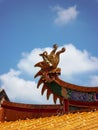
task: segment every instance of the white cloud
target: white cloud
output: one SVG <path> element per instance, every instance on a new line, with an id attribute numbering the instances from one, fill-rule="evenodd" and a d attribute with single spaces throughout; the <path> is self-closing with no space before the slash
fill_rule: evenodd
<path id="1" fill-rule="evenodd" d="M 1 88 L 2 86 L 3 90 L 4 88 L 10 100 L 16 102 L 14 101 L 19 102 L 17 101 L 24 103 L 22 102 L 26 103 L 30 103 L 34 104 L 35 103 L 39 103 L 43 104 L 44 102 L 44 104 L 49 103 L 47 104 L 52 103 L 53 103 L 52 96 L 49 101 L 46 100 L 46 96 L 45 93 L 42 97 L 41 92 L 41 87 L 38 89 L 36 88 L 37 84 L 33 81 L 27 80 L 27 81 L 21 78 L 19 78 L 20 72 L 18 71 L 14 71 L 16 70 L 11 69 L 9 72 L 0 76 L 0 79 L 2 83 L 2 84 Z"/>
<path id="2" fill-rule="evenodd" d="M 60 66 L 62 70 L 62 74 L 66 76 L 70 76 L 76 74 L 88 72 L 94 71 L 94 70 L 98 69 L 98 58 L 92 56 L 85 50 L 82 51 L 78 49 L 72 44 L 68 44 L 63 46 L 67 49 L 66 50 L 63 54 L 60 55 L 60 61 L 59 68 Z M 21 60 L 19 61 L 18 66 L 19 70 L 24 72 L 30 75 L 34 74 L 38 71 L 36 67 L 34 69 L 34 64 L 35 64 L 40 61 L 42 61 L 42 58 L 38 55 L 41 53 L 46 50 L 47 51 L 49 52 L 53 49 L 51 48 L 46 48 L 42 49 L 35 49 L 33 50 L 29 53 L 24 53 L 24 54 Z M 59 50 L 62 48 L 60 47 L 57 49 Z"/>
<path id="3" fill-rule="evenodd" d="M 55 24 L 60 25 L 65 25 L 71 22 L 76 19 L 79 12 L 77 11 L 76 6 L 69 7 L 68 9 L 63 8 L 59 6 L 55 6 L 53 9 L 55 10 L 57 16 L 56 17 L 54 21 Z"/>
<path id="4" fill-rule="evenodd" d="M 98 75 L 93 75 L 95 76 L 91 76 L 90 84 L 93 86 L 97 86 L 98 88 Z"/>
<path id="5" fill-rule="evenodd" d="M 22 57 L 17 65 L 19 69 L 23 72 L 27 73 L 27 74 L 31 75 L 35 73 L 36 73 L 37 69 L 35 68 L 34 67 L 35 63 L 36 63 L 41 60 L 41 57 L 38 55 L 43 52 L 42 51 L 41 49 L 35 49 L 33 50 L 29 53 L 22 53 Z"/>
<path id="6" fill-rule="evenodd" d="M 80 74 L 82 73 L 91 72 L 97 70 L 98 70 L 98 58 L 92 56 L 85 50 L 82 51 L 78 49 L 73 45 L 71 44 L 67 44 L 69 45 L 65 45 L 66 49 L 66 52 L 65 53 L 61 55 L 61 59 L 60 66 L 62 69 L 62 74 L 66 76 L 70 75 L 69 76 L 76 74 Z"/>
<path id="7" fill-rule="evenodd" d="M 17 65 L 20 71 L 24 73 L 24 72 L 29 75 L 35 75 L 35 73 L 40 69 L 35 67 L 34 69 L 34 65 L 38 62 L 43 60 L 42 59 L 39 55 L 40 54 L 44 51 L 47 50 L 45 51 L 51 52 L 49 51 L 53 48 L 41 48 L 43 49 L 37 48 L 39 49 L 35 49 L 30 52 L 26 53 L 24 53 L 26 52 L 22 53 L 22 57 Z"/>
<path id="8" fill-rule="evenodd" d="M 98 58 L 91 56 L 88 51 L 84 50 L 82 50 L 82 51 L 78 49 L 72 44 L 68 44 L 63 46 L 66 48 L 66 52 L 60 55 L 60 62 L 58 66 L 59 67 L 61 68 L 61 78 L 66 81 L 70 82 L 74 81 L 75 84 L 75 79 L 76 81 L 76 84 L 78 79 L 76 80 L 76 79 L 73 78 L 77 75 L 81 76 L 82 74 L 86 75 L 88 73 L 96 72 L 97 69 L 98 71 Z M 30 75 L 30 76 L 34 77 L 34 76 L 38 71 L 41 68 L 37 68 L 35 67 L 34 69 L 34 64 L 35 64 L 40 61 L 42 61 L 42 58 L 38 55 L 41 53 L 46 50 L 47 51 L 49 52 L 53 49 L 51 48 L 44 48 L 42 49 L 35 49 L 28 53 L 24 53 L 23 57 L 22 58 L 19 62 L 18 65 L 19 69 L 21 72 L 25 72 L 26 75 Z M 90 85 L 86 83 L 86 80 L 85 83 L 82 84 L 85 85 L 83 84 Z M 62 48 L 63 47 L 59 47 L 58 50 Z M 89 80 L 89 77 L 86 78 Z M 79 80 L 83 80 L 81 79 L 79 79 Z M 87 76 L 89 76 L 88 74 Z"/>

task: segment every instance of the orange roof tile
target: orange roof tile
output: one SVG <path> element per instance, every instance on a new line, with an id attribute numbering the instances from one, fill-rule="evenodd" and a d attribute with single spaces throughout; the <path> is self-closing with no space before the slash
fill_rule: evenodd
<path id="1" fill-rule="evenodd" d="M 6 122 L 0 123 L 0 130 L 98 130 L 98 111 L 94 111 L 89 112 L 85 112 L 79 113 L 79 112 L 72 114 L 72 113 L 61 115 L 63 116 L 54 116 L 42 118 L 35 119 L 19 120 L 12 122 L 14 121 L 8 122 Z"/>

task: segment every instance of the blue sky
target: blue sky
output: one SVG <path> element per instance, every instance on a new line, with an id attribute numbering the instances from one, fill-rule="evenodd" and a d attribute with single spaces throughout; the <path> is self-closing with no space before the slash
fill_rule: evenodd
<path id="1" fill-rule="evenodd" d="M 33 78 L 37 70 L 33 65 L 41 59 L 38 54 L 44 50 L 50 51 L 54 43 L 57 43 L 59 47 L 66 47 L 66 51 L 61 57 L 60 67 L 62 68 L 62 73 L 61 78 L 64 80 L 75 84 L 91 86 L 98 86 L 98 50 L 97 52 L 98 44 L 98 4 L 98 0 L 40 0 L 42 1 L 36 0 L 0 0 L 0 84 L 1 88 L 4 88 L 8 95 L 11 100 L 12 101 L 30 103 L 52 103 L 52 96 L 49 101 L 46 101 L 45 97 L 45 93 L 43 97 L 40 94 L 40 90 L 36 89 L 37 80 Z"/>

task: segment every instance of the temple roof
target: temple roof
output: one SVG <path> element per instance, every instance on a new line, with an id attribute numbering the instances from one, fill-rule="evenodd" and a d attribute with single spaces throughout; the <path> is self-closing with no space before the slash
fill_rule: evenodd
<path id="1" fill-rule="evenodd" d="M 92 96 L 95 102 L 97 96 L 97 100 L 98 98 L 98 87 L 93 87 L 81 86 L 69 83 L 60 79 L 59 76 L 61 73 L 61 68 L 58 67 L 58 65 L 60 61 L 60 54 L 65 52 L 66 50 L 66 48 L 60 48 L 62 49 L 58 50 L 57 51 L 58 47 L 55 43 L 55 45 L 53 45 L 53 48 L 51 52 L 49 53 L 46 51 L 45 51 L 41 54 L 39 55 L 41 56 L 43 60 L 39 62 L 36 65 L 35 63 L 35 67 L 40 67 L 40 70 L 36 73 L 35 78 L 39 76 L 40 78 L 37 85 L 37 88 L 39 88 L 41 84 L 43 84 L 41 93 L 43 96 L 43 93 L 47 90 L 46 96 L 48 100 L 51 94 L 53 94 L 53 100 L 55 104 L 58 98 L 61 104 L 64 99 L 68 99 L 69 100 L 73 98 L 73 94 L 74 95 L 78 95 L 78 100 L 82 100 L 83 99 L 84 101 L 88 99 L 92 99 Z M 74 96 L 75 98 L 73 99 L 76 99 L 76 97 Z"/>
<path id="2" fill-rule="evenodd" d="M 12 130 L 18 129 L 23 130 L 97 130 L 98 128 L 98 111 L 94 111 L 89 112 L 76 113 L 72 114 L 74 113 L 66 114 L 65 114 L 61 116 L 54 116 L 42 118 L 34 119 L 21 120 L 8 122 L 0 123 L 0 130 L 5 130 L 3 129 Z"/>
<path id="3" fill-rule="evenodd" d="M 3 100 L 10 101 L 10 100 L 5 91 L 5 90 L 0 88 L 0 106 L 1 104 L 2 99 Z"/>

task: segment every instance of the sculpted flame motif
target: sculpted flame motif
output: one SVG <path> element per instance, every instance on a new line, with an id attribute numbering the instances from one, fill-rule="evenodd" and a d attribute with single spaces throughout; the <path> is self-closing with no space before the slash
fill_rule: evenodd
<path id="1" fill-rule="evenodd" d="M 54 102 L 56 103 L 56 99 L 60 97 L 54 93 L 48 86 L 47 83 L 49 83 L 53 82 L 55 78 L 59 75 L 60 75 L 61 71 L 61 69 L 57 67 L 59 63 L 60 59 L 60 54 L 64 52 L 65 52 L 65 48 L 60 49 L 62 50 L 57 51 L 58 46 L 55 44 L 53 45 L 53 49 L 49 54 L 47 53 L 49 52 L 45 51 L 41 54 L 39 55 L 42 57 L 43 61 L 39 62 L 36 64 L 35 63 L 35 67 L 39 67 L 41 68 L 37 74 L 35 75 L 35 79 L 38 75 L 39 76 L 41 77 L 38 82 L 37 87 L 38 89 L 39 87 L 43 82 L 42 93 L 43 96 L 44 91 L 47 90 L 47 99 L 49 99 L 50 94 L 53 93 Z"/>

